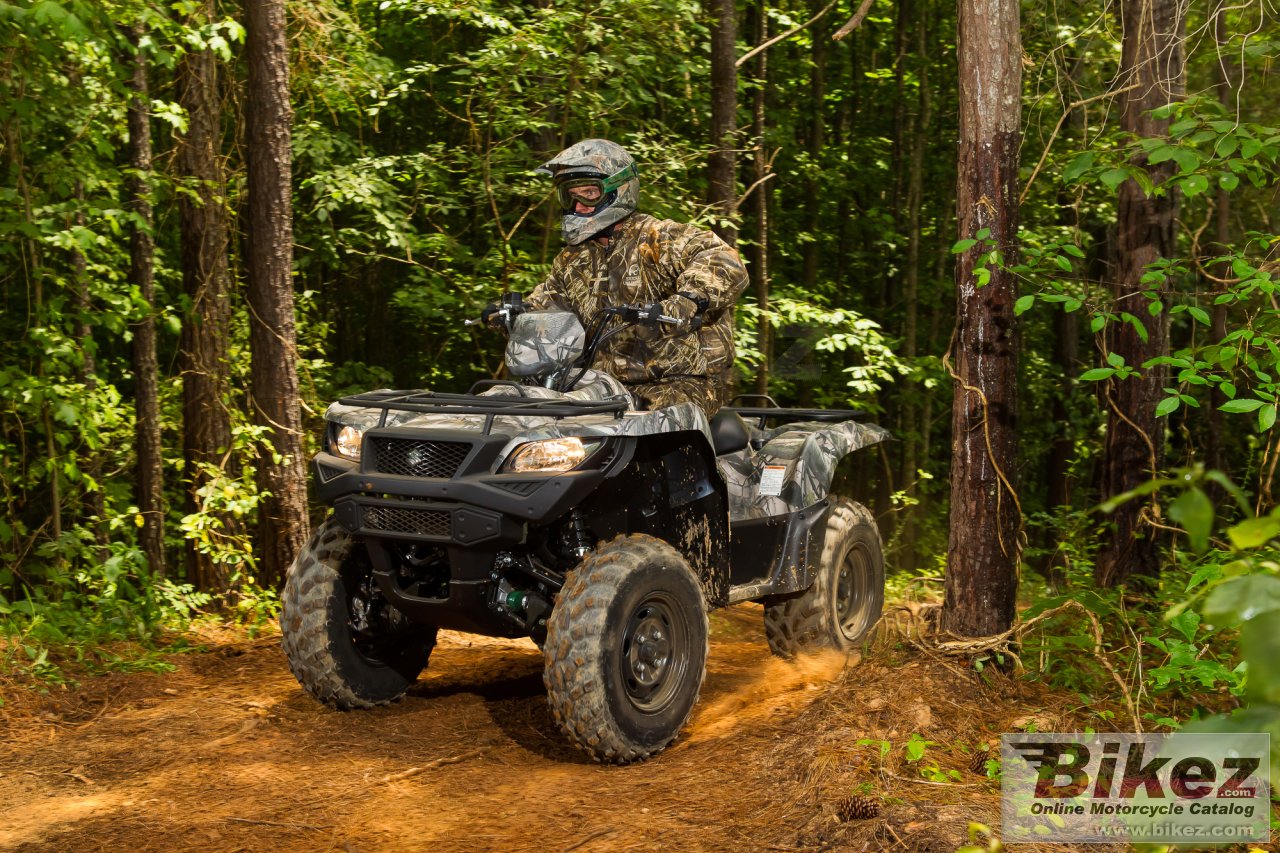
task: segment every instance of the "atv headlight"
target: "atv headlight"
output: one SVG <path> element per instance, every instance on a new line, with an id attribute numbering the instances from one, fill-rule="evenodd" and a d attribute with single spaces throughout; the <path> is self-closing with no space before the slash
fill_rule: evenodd
<path id="1" fill-rule="evenodd" d="M 361 457 L 361 447 L 363 436 L 363 431 L 347 424 L 331 432 L 329 448 L 332 453 L 352 461 L 359 461 Z"/>
<path id="2" fill-rule="evenodd" d="M 510 455 L 503 466 L 503 470 L 516 473 L 568 471 L 578 467 L 601 444 L 600 440 L 584 441 L 576 436 L 528 442 L 517 447 Z"/>

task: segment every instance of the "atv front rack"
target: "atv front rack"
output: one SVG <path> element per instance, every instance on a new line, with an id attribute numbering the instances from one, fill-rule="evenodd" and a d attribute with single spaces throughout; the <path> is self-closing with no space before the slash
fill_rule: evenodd
<path id="1" fill-rule="evenodd" d="M 382 410 L 378 427 L 384 427 L 390 411 L 403 411 L 426 414 L 483 415 L 485 419 L 483 431 L 486 435 L 491 432 L 495 418 L 503 416 L 523 416 L 559 419 L 592 415 L 612 415 L 619 419 L 630 407 L 629 401 L 623 400 L 586 401 L 563 399 L 546 399 L 440 393 L 425 391 L 382 390 L 346 397 L 337 401 L 341 405 Z"/>

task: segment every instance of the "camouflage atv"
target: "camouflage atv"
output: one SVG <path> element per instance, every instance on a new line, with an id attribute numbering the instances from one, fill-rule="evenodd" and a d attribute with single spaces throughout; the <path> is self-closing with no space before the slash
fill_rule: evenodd
<path id="1" fill-rule="evenodd" d="M 596 317 L 589 334 L 569 312 L 522 312 L 516 296 L 498 312 L 510 331 L 506 362 L 515 381 L 483 381 L 466 394 L 384 390 L 341 399 L 327 411 L 327 449 L 313 460 L 317 492 L 333 508 L 288 573 L 281 618 L 283 643 L 292 671 L 307 692 L 341 710 L 382 705 L 402 696 L 429 662 L 438 627 L 491 636 L 533 638 L 545 655 L 544 681 L 553 715 L 569 739 L 598 760 L 622 763 L 646 758 L 670 744 L 688 719 L 702 686 L 708 651 L 708 610 L 743 601 L 763 602 L 769 648 L 786 657 L 809 645 L 848 649 L 875 625 L 882 609 L 884 577 L 881 541 L 873 516 L 860 504 L 829 493 L 838 463 L 850 453 L 887 438 L 885 429 L 855 422 L 851 411 L 725 407 L 710 420 L 691 402 L 655 411 L 636 411 L 624 385 L 589 366 L 600 343 L 626 326 L 613 308 Z"/>

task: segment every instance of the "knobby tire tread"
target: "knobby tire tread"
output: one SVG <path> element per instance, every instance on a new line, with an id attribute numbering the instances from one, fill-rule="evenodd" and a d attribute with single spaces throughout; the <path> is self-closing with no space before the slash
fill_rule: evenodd
<path id="1" fill-rule="evenodd" d="M 833 632 L 839 628 L 830 624 L 829 616 L 836 591 L 833 574 L 829 569 L 832 560 L 843 559 L 842 546 L 859 526 L 866 525 L 873 534 L 879 566 L 879 582 L 883 588 L 883 549 L 874 515 L 864 505 L 842 497 L 836 497 L 828 518 L 820 567 L 812 584 L 807 590 L 767 602 L 765 608 L 766 637 L 772 654 L 788 659 L 805 649 L 843 647 L 841 640 Z M 877 620 L 872 620 L 868 633 Z"/>
<path id="2" fill-rule="evenodd" d="M 608 607 L 617 588 L 635 568 L 650 560 L 673 560 L 688 567 L 683 558 L 670 544 L 646 534 L 620 535 L 602 545 L 570 574 L 558 597 L 563 604 L 554 609 L 549 620 L 545 654 L 544 682 L 555 721 L 574 744 L 597 760 L 612 763 L 627 763 L 647 758 L 663 750 L 670 742 L 651 747 L 636 744 L 618 729 L 608 708 L 602 661 L 585 653 L 590 640 L 602 637 L 608 629 Z M 709 652 L 709 633 L 705 605 L 699 609 L 703 623 L 703 664 L 695 690 L 699 694 L 705 675 L 705 662 Z M 697 695 L 676 730 L 683 728 L 697 703 Z"/>
<path id="3" fill-rule="evenodd" d="M 342 673 L 343 668 L 335 656 L 334 644 L 342 639 L 334 637 L 330 601 L 341 589 L 340 568 L 351 547 L 351 538 L 331 517 L 316 528 L 307 544 L 287 572 L 286 583 L 281 596 L 282 606 L 281 615 L 282 643 L 291 672 L 307 692 L 323 703 L 338 710 L 366 709 L 389 704 L 405 692 L 385 697 L 362 695 Z M 434 647 L 434 631 L 427 642 L 429 647 Z M 413 683 L 407 680 L 404 689 Z"/>

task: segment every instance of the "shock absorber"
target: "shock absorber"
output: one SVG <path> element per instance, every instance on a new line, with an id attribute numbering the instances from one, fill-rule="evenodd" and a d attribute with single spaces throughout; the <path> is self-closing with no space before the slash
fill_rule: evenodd
<path id="1" fill-rule="evenodd" d="M 572 540 L 571 544 L 576 556 L 581 559 L 594 550 L 594 543 L 587 526 L 586 520 L 580 510 L 576 508 L 570 511 L 569 527 Z"/>

